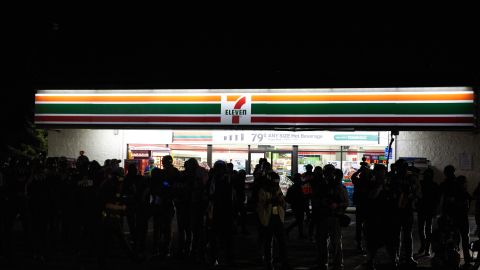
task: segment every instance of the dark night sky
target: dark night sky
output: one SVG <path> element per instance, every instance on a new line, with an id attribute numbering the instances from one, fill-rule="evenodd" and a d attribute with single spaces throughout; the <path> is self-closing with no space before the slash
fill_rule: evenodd
<path id="1" fill-rule="evenodd" d="M 478 58 L 474 23 L 467 18 L 456 19 L 445 17 L 417 20 L 405 15 L 399 18 L 385 16 L 381 18 L 341 17 L 333 18 L 319 16 L 304 19 L 288 18 L 249 20 L 248 16 L 231 18 L 227 16 L 206 20 L 202 16 L 192 17 L 187 20 L 180 18 L 143 20 L 125 19 L 121 21 L 114 20 L 70 22 L 55 19 L 43 21 L 37 25 L 33 46 L 32 69 L 34 86 L 41 88 L 239 88 L 266 87 L 395 86 L 462 84 L 472 81 Z"/>
<path id="2" fill-rule="evenodd" d="M 479 45 L 475 36 L 478 31 L 475 21 L 466 16 L 459 18 L 439 16 L 435 18 L 420 16 L 418 20 L 408 15 L 393 17 L 388 14 L 383 16 L 329 17 L 307 15 L 298 17 L 283 16 L 273 19 L 261 15 L 259 21 L 247 15 L 239 16 L 211 16 L 201 13 L 194 17 L 166 17 L 160 16 L 150 19 L 124 18 L 95 20 L 86 16 L 80 20 L 65 20 L 52 17 L 40 19 L 11 29 L 10 48 L 13 59 L 10 66 L 15 74 L 15 81 L 12 90 L 2 100 L 3 116 L 7 115 L 20 125 L 21 119 L 32 117 L 32 95 L 35 89 L 150 88 L 274 88 L 297 87 L 359 87 L 476 85 L 478 77 Z"/>

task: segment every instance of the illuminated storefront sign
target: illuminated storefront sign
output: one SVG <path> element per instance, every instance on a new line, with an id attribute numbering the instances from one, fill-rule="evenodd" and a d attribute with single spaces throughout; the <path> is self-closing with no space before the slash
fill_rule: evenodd
<path id="1" fill-rule="evenodd" d="M 339 145 L 384 145 L 388 144 L 388 136 L 387 132 L 342 132 L 314 131 L 291 132 L 289 131 L 212 131 L 212 144 L 238 144 L 261 145 Z"/>
<path id="2" fill-rule="evenodd" d="M 210 91 L 176 90 L 148 91 L 132 90 L 128 92 L 112 90 L 108 92 L 57 91 L 53 90 L 41 91 L 36 95 L 35 122 L 40 125 L 93 126 L 137 126 L 141 127 L 197 126 L 219 127 L 223 126 L 266 127 L 272 126 L 315 127 L 374 127 L 378 128 L 395 126 L 428 127 L 474 127 L 474 94 L 471 89 L 463 87 L 450 88 L 425 88 L 359 89 L 342 90 L 336 89 L 295 89 L 291 91 L 270 90 L 246 91 L 242 93 L 234 90 L 221 92 Z"/>

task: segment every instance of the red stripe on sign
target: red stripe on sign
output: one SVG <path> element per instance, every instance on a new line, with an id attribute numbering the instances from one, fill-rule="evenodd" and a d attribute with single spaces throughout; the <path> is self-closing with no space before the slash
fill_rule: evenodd
<path id="1" fill-rule="evenodd" d="M 221 122 L 221 117 L 213 116 L 209 117 L 201 116 L 197 117 L 193 116 L 35 116 L 35 121 L 48 122 L 93 122 L 91 123 L 100 122 L 169 122 L 167 123 L 176 122 L 199 122 L 203 123 L 208 122 Z"/>
<path id="2" fill-rule="evenodd" d="M 413 123 L 411 124 L 420 123 L 473 123 L 473 117 L 275 117 L 251 116 L 251 123 Z"/>

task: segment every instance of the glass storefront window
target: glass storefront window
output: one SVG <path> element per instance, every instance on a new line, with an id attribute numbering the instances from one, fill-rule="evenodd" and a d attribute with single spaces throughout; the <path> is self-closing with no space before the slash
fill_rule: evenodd
<path id="1" fill-rule="evenodd" d="M 212 151 L 212 163 L 218 160 L 222 160 L 228 163 L 232 163 L 234 166 L 234 170 L 245 170 L 248 162 L 248 145 L 214 145 Z"/>
<path id="2" fill-rule="evenodd" d="M 265 158 L 265 152 L 259 153 L 252 152 L 251 155 L 251 164 L 250 169 L 251 167 L 251 172 L 249 173 L 253 173 L 253 172 L 255 168 L 259 163 L 259 161 L 261 158 Z"/>
<path id="3" fill-rule="evenodd" d="M 291 174 L 291 168 L 292 152 L 267 152 L 267 157 L 272 166 L 272 169 L 280 175 L 290 176 Z"/>
<path id="4" fill-rule="evenodd" d="M 366 157 L 366 162 L 370 164 L 373 170 L 373 165 L 377 163 L 386 164 L 387 162 L 385 155 L 385 147 L 381 146 L 369 146 L 365 147 L 353 146 L 343 146 L 343 154 L 342 161 L 343 159 L 342 169 L 344 173 L 344 179 L 350 179 L 352 174 L 360 167 L 360 163 L 362 162 L 362 158 Z"/>
<path id="5" fill-rule="evenodd" d="M 333 164 L 336 168 L 340 168 L 341 157 L 340 154 L 340 146 L 330 146 L 299 146 L 298 155 L 298 172 L 303 173 L 306 171 L 305 168 L 306 165 L 310 164 L 314 167 L 318 166 L 323 167 L 328 164 Z"/>
<path id="6" fill-rule="evenodd" d="M 170 154 L 173 159 L 173 164 L 176 168 L 180 170 L 184 170 L 184 162 L 190 158 L 196 158 L 199 164 L 204 166 L 207 162 L 207 145 L 191 145 L 177 144 L 173 144 L 168 147 L 170 147 Z"/>

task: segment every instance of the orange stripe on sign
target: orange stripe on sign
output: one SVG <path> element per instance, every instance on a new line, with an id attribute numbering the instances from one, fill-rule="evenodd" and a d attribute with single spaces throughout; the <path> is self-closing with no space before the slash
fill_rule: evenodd
<path id="1" fill-rule="evenodd" d="M 374 94 L 360 95 L 351 93 L 351 95 L 256 95 L 252 96 L 252 102 L 284 102 L 307 101 L 305 102 L 314 101 L 408 101 L 431 100 L 473 100 L 474 98 L 473 93 L 459 93 L 451 94 L 447 93 L 443 94 L 439 93 L 431 94 L 414 94 L 410 93 L 406 94 L 393 94 L 389 95 L 385 94 Z"/>
<path id="2" fill-rule="evenodd" d="M 37 103 L 38 102 L 208 102 L 221 102 L 221 96 L 69 96 L 65 95 L 51 96 L 36 95 L 35 99 Z"/>

